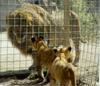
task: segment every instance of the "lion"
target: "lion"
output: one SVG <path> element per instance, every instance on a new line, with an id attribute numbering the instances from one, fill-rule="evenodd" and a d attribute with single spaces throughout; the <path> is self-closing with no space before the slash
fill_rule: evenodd
<path id="1" fill-rule="evenodd" d="M 9 14 L 6 18 L 8 37 L 14 46 L 19 49 L 22 54 L 26 55 L 30 55 L 33 54 L 29 51 L 32 49 L 30 49 L 32 45 L 31 42 L 31 40 L 30 40 L 32 36 L 41 35 L 45 35 L 42 33 L 46 31 L 45 30 L 50 28 L 50 25 L 54 25 L 54 23 L 51 16 L 50 17 L 49 13 L 39 6 L 34 4 L 33 5 L 28 3 L 26 3 L 21 6 L 21 7 L 14 11 L 9 13 Z M 43 26 L 46 25 L 48 26 Z M 41 32 L 40 34 L 38 33 Z"/>
<path id="2" fill-rule="evenodd" d="M 35 60 L 37 67 L 36 66 L 37 69 L 40 80 L 45 82 L 45 77 L 43 75 L 43 70 L 42 69 L 46 67 L 47 68 L 49 69 L 53 61 L 56 57 L 56 53 L 54 53 L 58 50 L 57 49 L 49 48 L 45 42 L 43 37 L 41 36 L 37 37 L 38 38 L 34 37 L 31 38 L 32 42 L 32 46 L 33 50 L 36 49 L 37 51 L 37 55 Z"/>
<path id="3" fill-rule="evenodd" d="M 41 37 L 35 38 L 34 37 L 31 39 L 33 44 L 33 49 L 36 49 L 37 51 L 37 56 L 35 61 L 37 62 L 37 67 L 38 75 L 42 76 L 40 78 L 40 79 L 45 80 L 45 77 L 44 79 L 42 68 L 45 68 L 46 67 L 50 73 L 51 76 L 53 74 L 51 72 L 54 70 L 52 69 L 55 62 L 58 58 L 59 57 L 63 57 L 61 58 L 65 57 L 64 58 L 63 60 L 61 60 L 62 63 L 57 65 L 59 66 L 57 67 L 62 66 L 64 66 L 62 64 L 63 62 L 64 65 L 68 63 L 69 64 L 65 67 L 67 68 L 68 65 L 69 69 L 70 71 L 70 68 L 72 73 L 72 71 L 75 72 L 69 67 L 72 66 L 72 62 L 71 53 L 70 54 L 71 50 L 71 47 L 58 49 L 51 48 L 47 48 L 49 47 L 45 44 L 44 38 L 40 36 Z M 64 70 L 62 73 L 63 75 Z M 76 85 L 71 85 L 74 86 Z M 62 61 L 64 60 L 64 62 Z M 67 70 L 66 72 L 68 72 Z M 56 71 L 55 72 L 56 74 Z"/>
<path id="4" fill-rule="evenodd" d="M 63 53 L 61 49 L 57 54 L 57 56 L 54 60 L 52 64 L 50 70 L 49 68 L 50 76 L 50 86 L 58 86 L 58 83 L 57 82 L 61 83 L 60 84 L 59 86 L 72 86 L 76 86 L 76 80 L 75 69 L 74 65 L 70 62 L 69 62 L 65 59 L 68 58 L 65 54 L 64 51 Z M 71 49 L 71 48 L 70 46 L 67 50 L 67 53 L 65 53 L 69 56 Z"/>
<path id="5" fill-rule="evenodd" d="M 30 40 L 32 36 L 41 35 L 46 37 L 47 40 L 48 38 L 48 44 L 50 43 L 49 39 L 52 39 L 52 37 L 55 41 L 55 36 L 50 37 L 50 32 L 49 34 L 50 30 L 51 30 L 51 31 L 56 33 L 55 30 L 56 25 L 58 28 L 59 24 L 58 23 L 58 27 L 55 20 L 54 19 L 56 18 L 51 17 L 54 15 L 51 15 L 45 10 L 41 7 L 37 5 L 34 4 L 24 3 L 22 6 L 11 12 L 7 15 L 6 19 L 7 27 L 7 31 L 8 37 L 14 47 L 15 47 L 22 53 L 20 54 L 26 55 L 30 55 L 34 61 L 34 56 L 32 56 L 32 47 L 31 40 Z M 69 11 L 71 17 L 73 18 L 74 17 L 78 23 L 79 21 L 76 16 L 76 15 L 72 10 L 70 13 Z M 75 45 L 77 50 L 75 51 L 79 52 L 79 42 L 77 42 L 77 44 L 76 41 L 73 43 L 76 43 Z M 72 20 L 74 23 L 70 24 L 73 26 L 75 23 L 74 20 Z M 79 53 L 77 53 L 76 57 L 79 57 Z M 77 27 L 79 27 L 79 25 L 77 22 Z M 73 31 L 74 29 L 76 27 L 73 27 Z M 74 31 L 73 32 L 74 34 Z"/>
<path id="6" fill-rule="evenodd" d="M 20 50 L 20 52 L 24 55 L 32 55 L 32 53 L 30 52 L 32 48 L 31 49 L 32 43 L 31 45 L 31 40 L 30 40 L 32 36 L 40 35 L 44 36 L 45 35 L 45 37 L 49 39 L 50 34 L 46 34 L 44 33 L 46 32 L 50 32 L 49 29 L 55 28 L 56 25 L 58 28 L 59 24 L 58 25 L 58 27 L 57 24 L 55 23 L 57 23 L 52 16 L 53 15 L 51 15 L 45 10 L 39 6 L 34 4 L 25 3 L 25 4 L 22 5 L 22 6 L 11 12 L 9 14 L 6 18 L 8 37 L 12 43 L 16 48 Z M 72 19 L 73 18 L 71 22 L 71 26 L 73 26 L 73 27 L 71 31 L 73 32 L 71 34 L 75 33 L 75 31 L 77 31 L 79 35 L 80 31 L 79 21 L 78 17 L 77 17 L 75 12 L 71 11 L 69 12 Z M 80 38 L 80 36 L 76 37 L 77 34 L 76 34 L 72 37 L 74 41 L 75 36 L 76 38 Z M 75 27 L 74 27 L 75 25 L 77 26 Z M 54 30 L 53 30 L 51 31 L 56 31 Z M 76 24 L 75 23 L 76 21 Z M 76 42 L 75 43 L 76 45 Z M 78 44 L 77 45 L 78 47 Z"/>

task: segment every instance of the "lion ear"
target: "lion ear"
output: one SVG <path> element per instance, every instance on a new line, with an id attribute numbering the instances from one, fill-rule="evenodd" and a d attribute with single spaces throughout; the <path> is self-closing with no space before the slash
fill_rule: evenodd
<path id="1" fill-rule="evenodd" d="M 65 53 L 71 52 L 72 49 L 69 45 L 69 47 L 65 49 Z"/>
<path id="2" fill-rule="evenodd" d="M 38 36 L 40 37 L 38 38 L 43 40 L 45 38 L 42 36 Z"/>
<path id="3" fill-rule="evenodd" d="M 34 38 L 33 36 L 31 39 L 32 42 L 35 42 L 36 40 L 35 36 Z"/>
<path id="4" fill-rule="evenodd" d="M 70 47 L 68 47 L 67 50 L 70 51 L 73 49 Z"/>
<path id="5" fill-rule="evenodd" d="M 56 54 L 57 50 L 57 49 L 53 49 L 53 50 Z"/>

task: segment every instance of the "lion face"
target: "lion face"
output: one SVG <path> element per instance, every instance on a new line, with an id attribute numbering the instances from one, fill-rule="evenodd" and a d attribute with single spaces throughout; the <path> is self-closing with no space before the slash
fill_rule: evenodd
<path id="1" fill-rule="evenodd" d="M 30 51 L 32 48 L 31 49 L 32 44 L 31 43 L 31 39 L 32 35 L 35 35 L 31 33 L 33 32 L 29 31 L 27 32 L 25 28 L 19 28 L 15 27 L 17 28 L 10 27 L 8 30 L 8 34 L 7 32 L 8 38 L 11 42 L 14 47 L 19 49 L 22 54 L 25 55 L 31 55 Z"/>
<path id="2" fill-rule="evenodd" d="M 18 44 L 22 44 L 25 43 L 31 39 L 32 35 L 35 35 L 31 32 L 33 31 L 31 30 L 28 31 L 29 28 L 19 28 L 17 27 L 13 29 L 12 32 L 12 33 L 14 37 L 14 41 L 15 39 Z"/>
<path id="3" fill-rule="evenodd" d="M 32 37 L 31 39 L 32 43 L 33 47 L 32 45 L 33 49 L 39 50 L 41 48 L 47 48 L 48 46 L 47 47 L 47 42 L 43 40 L 45 39 L 41 36 L 37 37 L 38 38 Z"/>
<path id="4" fill-rule="evenodd" d="M 27 35 L 24 29 L 23 30 L 19 28 L 14 28 L 13 32 L 12 32 L 15 38 L 15 39 L 19 44 L 24 43 L 27 37 Z"/>

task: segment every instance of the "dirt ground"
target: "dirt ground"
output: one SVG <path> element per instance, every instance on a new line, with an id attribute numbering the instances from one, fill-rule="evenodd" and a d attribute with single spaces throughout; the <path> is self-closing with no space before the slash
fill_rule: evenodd
<path id="1" fill-rule="evenodd" d="M 1 86 L 49 86 L 49 84 L 43 85 L 39 84 L 35 84 L 33 85 L 33 81 L 31 80 L 32 81 L 28 80 L 17 80 L 11 79 L 7 79 L 4 81 L 3 79 L 3 81 L 0 85 Z M 16 82 L 20 82 L 18 83 L 16 85 Z"/>
<path id="2" fill-rule="evenodd" d="M 98 69 L 99 59 L 100 53 L 99 55 L 100 47 L 100 39 L 95 43 L 87 43 L 83 44 L 83 43 L 80 44 L 81 52 L 79 64 L 78 70 L 79 78 L 78 82 L 78 86 L 98 86 L 98 76 L 99 78 Z M 13 48 L 13 47 L 10 42 L 7 38 L 6 32 L 2 32 L 1 34 L 0 32 L 0 72 L 2 72 L 12 70 L 19 70 L 28 69 L 28 68 L 32 63 L 32 59 L 28 56 L 27 58 L 20 54 L 20 53 L 17 49 Z M 41 86 L 40 84 L 36 85 L 26 84 L 30 82 L 30 83 L 33 81 L 28 80 L 16 80 L 9 78 L 2 78 L 4 79 L 0 79 L 0 86 Z M 20 85 L 11 85 L 12 82 L 20 82 Z M 44 86 L 49 86 L 49 84 L 48 84 Z M 22 83 L 27 83 L 23 85 Z"/>

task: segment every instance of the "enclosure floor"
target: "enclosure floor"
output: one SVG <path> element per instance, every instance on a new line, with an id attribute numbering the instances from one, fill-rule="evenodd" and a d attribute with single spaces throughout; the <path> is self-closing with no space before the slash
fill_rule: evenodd
<path id="1" fill-rule="evenodd" d="M 15 84 L 15 85 L 10 83 L 14 82 L 14 80 L 12 79 L 6 79 L 1 81 L 3 82 L 1 84 L 0 82 L 0 86 L 49 86 L 49 83 L 45 85 L 35 84 L 33 85 L 32 81 L 31 84 L 19 84 L 21 85 Z M 19 81 L 23 81 L 24 83 L 24 80 L 17 80 Z M 16 81 L 16 80 L 15 79 L 15 81 Z M 26 81 L 26 80 L 25 79 L 25 81 Z"/>
<path id="2" fill-rule="evenodd" d="M 18 70 L 22 70 L 26 69 L 32 64 L 32 60 L 30 56 L 26 56 L 26 57 L 20 53 L 18 49 L 14 48 L 11 43 L 8 39 L 7 37 L 7 33 L 5 32 L 1 32 L 0 35 L 0 72 L 3 72 L 13 70 L 11 71 Z"/>
<path id="3" fill-rule="evenodd" d="M 83 43 L 80 44 L 81 52 L 79 64 L 78 70 L 79 69 L 80 80 L 84 82 L 81 82 L 84 84 L 78 86 L 98 86 L 98 84 L 96 85 L 97 80 L 99 76 L 98 75 L 98 65 L 99 59 L 100 53 L 99 55 L 100 47 L 100 39 L 96 41 L 98 42 L 96 43 L 87 43 L 83 44 Z M 30 57 L 25 58 L 24 56 L 20 54 L 20 53 L 17 49 L 13 48 L 11 43 L 10 42 L 7 38 L 7 34 L 6 32 L 2 32 L 1 34 L 0 32 L 0 72 L 5 71 L 14 70 L 18 70 L 27 69 L 32 63 L 32 61 Z M 0 80 L 0 86 L 12 86 L 10 85 L 12 80 L 10 79 L 4 79 L 2 80 L 4 81 Z M 42 86 L 40 85 L 14 85 L 17 86 Z M 48 86 L 50 85 L 46 85 L 44 86 Z"/>

